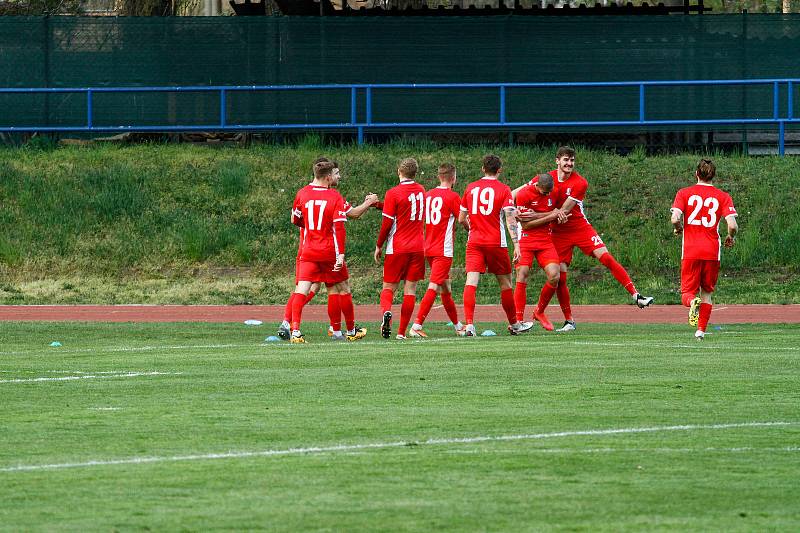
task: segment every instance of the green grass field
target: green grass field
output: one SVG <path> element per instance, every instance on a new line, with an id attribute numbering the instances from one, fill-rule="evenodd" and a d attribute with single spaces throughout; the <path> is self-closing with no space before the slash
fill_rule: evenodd
<path id="1" fill-rule="evenodd" d="M 800 392 L 800 326 L 724 325 L 698 344 L 688 326 L 636 326 L 584 325 L 575 334 L 453 339 L 443 325 L 429 329 L 437 338 L 419 342 L 382 341 L 373 332 L 361 343 L 331 344 L 319 324 L 307 327 L 309 345 L 261 344 L 274 327 L 249 328 L 238 324 L 159 324 L 3 323 L 0 338 L 0 530 L 338 530 L 462 531 L 477 530 L 702 530 L 739 531 L 800 529 Z"/>

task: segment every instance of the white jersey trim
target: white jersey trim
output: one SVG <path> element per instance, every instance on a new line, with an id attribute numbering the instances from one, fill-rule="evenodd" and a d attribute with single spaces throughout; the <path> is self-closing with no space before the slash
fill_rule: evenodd
<path id="1" fill-rule="evenodd" d="M 453 236 L 453 230 L 455 218 L 453 214 L 450 214 L 444 239 L 444 248 L 443 252 L 445 257 L 452 258 L 454 249 Z"/>
<path id="2" fill-rule="evenodd" d="M 397 228 L 397 221 L 392 217 L 388 217 L 393 219 L 393 223 L 388 236 L 386 244 L 386 255 L 391 255 L 394 253 L 393 246 L 393 238 L 396 232 Z"/>
<path id="3" fill-rule="evenodd" d="M 383 216 L 392 220 L 395 220 L 395 217 L 387 214 L 386 213 L 382 213 Z"/>

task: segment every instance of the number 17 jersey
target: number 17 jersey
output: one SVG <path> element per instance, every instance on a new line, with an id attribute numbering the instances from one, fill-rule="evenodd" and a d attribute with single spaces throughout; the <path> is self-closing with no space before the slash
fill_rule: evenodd
<path id="1" fill-rule="evenodd" d="M 720 220 L 729 216 L 736 216 L 737 214 L 730 195 L 710 184 L 697 184 L 679 190 L 672 205 L 672 209 L 677 209 L 683 213 L 684 219 L 682 250 L 682 259 L 703 260 L 720 260 L 721 252 L 721 244 L 718 229 Z"/>

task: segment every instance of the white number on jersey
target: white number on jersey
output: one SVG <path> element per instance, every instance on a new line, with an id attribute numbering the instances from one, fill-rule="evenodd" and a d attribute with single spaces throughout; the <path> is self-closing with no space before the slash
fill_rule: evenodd
<path id="1" fill-rule="evenodd" d="M 440 197 L 433 197 L 435 198 L 428 197 L 426 204 L 426 224 L 436 225 L 440 223 L 442 214 L 441 213 L 442 208 L 443 204 L 443 199 Z"/>
<path id="2" fill-rule="evenodd" d="M 308 200 L 305 205 L 307 212 L 308 230 L 317 230 L 321 229 L 324 212 L 328 200 Z M 318 214 L 316 224 L 314 216 L 315 204 L 318 208 Z"/>
<path id="3" fill-rule="evenodd" d="M 410 221 L 419 220 L 419 221 L 423 220 L 424 210 L 424 200 L 423 193 L 419 192 L 421 193 L 413 194 L 413 193 L 408 196 L 408 200 L 410 201 L 411 205 L 411 214 Z"/>
<path id="4" fill-rule="evenodd" d="M 471 214 L 477 214 L 480 210 L 480 214 L 487 215 L 491 214 L 494 201 L 494 196 L 495 194 L 494 189 L 490 188 L 481 189 L 477 187 L 471 190 L 472 198 L 472 207 Z"/>
<path id="5" fill-rule="evenodd" d="M 709 228 L 716 227 L 717 223 L 717 211 L 719 207 L 719 203 L 717 199 L 713 197 L 707 197 L 704 202 L 702 197 L 698 195 L 693 195 L 687 200 L 688 206 L 695 208 L 687 218 L 687 224 L 699 226 L 701 225 Z M 707 216 L 701 218 L 697 218 L 702 207 L 708 208 Z"/>
<path id="6" fill-rule="evenodd" d="M 602 240 L 598 235 L 594 235 L 591 239 L 594 245 L 595 246 L 599 246 L 604 244 Z"/>

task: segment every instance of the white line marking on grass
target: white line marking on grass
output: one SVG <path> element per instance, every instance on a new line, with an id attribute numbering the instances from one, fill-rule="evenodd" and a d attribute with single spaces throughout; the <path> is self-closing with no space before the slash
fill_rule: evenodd
<path id="1" fill-rule="evenodd" d="M 51 377 L 43 377 L 24 379 L 18 379 L 0 380 L 0 384 L 17 383 L 49 382 L 54 381 L 70 381 L 84 379 L 103 379 L 122 378 L 146 376 L 179 375 L 183 373 L 165 372 L 129 372 L 125 373 L 114 373 L 112 374 L 106 373 L 86 374 L 73 376 Z"/>
<path id="2" fill-rule="evenodd" d="M 186 345 L 164 346 L 119 347 L 107 347 L 76 349 L 50 349 L 45 352 L 36 350 L 9 352 L 0 352 L 0 355 L 18 355 L 55 354 L 53 353 L 62 354 L 91 353 L 104 352 L 137 352 L 159 350 L 209 349 L 252 347 L 260 346 L 259 344 L 212 344 L 208 345 Z"/>
<path id="3" fill-rule="evenodd" d="M 90 407 L 89 410 L 100 411 L 117 411 L 121 409 L 122 408 L 116 407 Z"/>
<path id="4" fill-rule="evenodd" d="M 92 467 L 97 466 L 132 465 L 167 462 L 250 458 L 255 457 L 269 457 L 295 455 L 307 455 L 338 452 L 350 452 L 368 450 L 435 445 L 462 444 L 534 440 L 579 436 L 596 436 L 702 430 L 712 430 L 742 428 L 795 426 L 800 422 L 752 422 L 704 425 L 682 425 L 649 427 L 567 431 L 548 433 L 452 438 L 433 438 L 421 441 L 404 441 L 303 447 L 244 452 L 228 452 L 185 455 L 134 457 L 106 460 L 93 460 L 82 462 L 10 466 L 0 467 L 0 472 L 11 472 L 34 471 Z"/>

